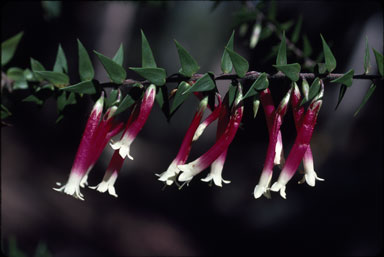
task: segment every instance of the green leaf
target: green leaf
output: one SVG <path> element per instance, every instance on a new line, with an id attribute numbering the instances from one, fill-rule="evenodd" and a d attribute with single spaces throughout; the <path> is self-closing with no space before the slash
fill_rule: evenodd
<path id="1" fill-rule="evenodd" d="M 259 108 L 260 105 L 259 94 L 256 94 L 253 99 L 253 114 L 254 114 L 253 118 L 255 118 L 257 115 Z"/>
<path id="2" fill-rule="evenodd" d="M 378 71 L 381 76 L 384 76 L 384 63 L 383 56 L 382 54 L 378 52 L 373 48 L 373 50 L 375 57 L 377 65 Z"/>
<path id="3" fill-rule="evenodd" d="M 63 72 L 68 73 L 68 71 L 67 60 L 64 52 L 61 46 L 61 44 L 59 44 L 58 50 L 55 63 L 53 69 L 53 71 L 58 72 Z"/>
<path id="4" fill-rule="evenodd" d="M 116 102 L 118 94 L 118 89 L 115 89 L 111 90 L 107 98 L 105 98 L 105 105 L 107 109 L 110 107 Z"/>
<path id="5" fill-rule="evenodd" d="M 295 82 L 299 79 L 299 75 L 301 68 L 299 64 L 297 63 L 292 63 L 294 64 L 278 65 L 273 65 L 276 69 L 284 73 L 291 81 Z"/>
<path id="6" fill-rule="evenodd" d="M 377 86 L 373 83 L 372 83 L 369 88 L 364 97 L 363 100 L 358 108 L 354 114 L 354 117 L 358 116 L 357 115 L 369 99 L 373 93 L 376 87 Z"/>
<path id="7" fill-rule="evenodd" d="M 123 44 L 121 43 L 119 48 L 114 57 L 113 56 L 113 61 L 114 61 L 118 64 L 122 66 L 123 66 L 124 54 Z"/>
<path id="8" fill-rule="evenodd" d="M 31 102 L 35 103 L 40 106 L 43 105 L 44 102 L 42 102 L 44 101 L 38 98 L 34 95 L 31 95 L 27 97 L 22 100 L 24 102 Z"/>
<path id="9" fill-rule="evenodd" d="M 340 88 L 338 99 L 337 106 L 336 104 L 335 110 L 337 109 L 343 98 L 347 89 L 347 86 L 342 84 Z"/>
<path id="10" fill-rule="evenodd" d="M 225 48 L 227 52 L 228 52 L 232 63 L 235 71 L 237 75 L 241 78 L 243 78 L 246 74 L 247 70 L 248 72 L 249 66 L 248 62 L 246 59 L 235 52 L 228 48 Z"/>
<path id="11" fill-rule="evenodd" d="M 145 68 L 156 68 L 157 66 L 151 49 L 143 30 L 141 30 L 142 46 L 142 67 Z"/>
<path id="12" fill-rule="evenodd" d="M 141 76 L 148 80 L 152 83 L 158 86 L 161 86 L 165 84 L 166 80 L 166 73 L 165 69 L 161 68 L 138 68 L 130 67 L 130 69 L 134 71 L 140 75 Z"/>
<path id="13" fill-rule="evenodd" d="M 21 80 L 21 79 L 25 80 L 24 74 L 24 70 L 21 69 L 17 67 L 12 67 L 8 69 L 6 73 L 7 77 L 14 81 Z"/>
<path id="14" fill-rule="evenodd" d="M 275 20 L 277 12 L 277 7 L 276 2 L 277 1 L 274 0 L 270 1 L 268 10 L 268 14 L 267 15 L 268 19 L 273 20 Z"/>
<path id="15" fill-rule="evenodd" d="M 124 68 L 120 65 L 111 59 L 94 50 L 94 51 L 103 65 L 108 75 L 112 82 L 119 84 L 122 84 L 126 77 L 126 72 Z"/>
<path id="16" fill-rule="evenodd" d="M 303 54 L 305 57 L 309 57 L 312 53 L 312 48 L 308 38 L 306 35 L 303 35 Z"/>
<path id="17" fill-rule="evenodd" d="M 1 106 L 1 119 L 4 119 L 12 115 L 12 113 L 7 109 L 9 108 L 6 108 L 2 103 Z"/>
<path id="18" fill-rule="evenodd" d="M 161 87 L 157 89 L 156 100 L 160 107 L 162 111 L 168 120 L 170 118 L 169 113 L 170 115 L 169 108 L 169 104 L 167 87 Z"/>
<path id="19" fill-rule="evenodd" d="M 174 40 L 176 45 L 180 61 L 181 65 L 181 71 L 180 69 L 179 73 L 187 77 L 190 77 L 197 72 L 200 68 L 195 60 L 176 40 Z"/>
<path id="20" fill-rule="evenodd" d="M 352 68 L 351 70 L 350 70 L 341 77 L 331 81 L 331 82 L 336 83 L 340 83 L 347 86 L 348 87 L 350 87 L 351 86 L 353 81 L 354 71 Z"/>
<path id="21" fill-rule="evenodd" d="M 191 87 L 187 82 L 183 81 L 179 84 L 171 106 L 170 112 L 171 114 L 186 100 L 189 96 L 191 92 L 189 92 L 185 94 L 183 93 L 186 91 Z"/>
<path id="22" fill-rule="evenodd" d="M 269 84 L 268 77 L 267 79 L 267 74 L 263 72 L 264 73 L 261 73 L 259 77 L 256 79 L 242 99 L 243 100 L 247 98 L 252 96 L 257 95 L 257 91 L 261 91 L 267 88 Z"/>
<path id="23" fill-rule="evenodd" d="M 301 106 L 307 102 L 312 100 L 320 91 L 321 89 L 321 85 L 320 80 L 317 76 L 309 88 L 308 95 L 308 97 L 303 97 L 302 102 L 301 100 L 300 106 Z M 304 84 L 304 81 L 303 82 Z"/>
<path id="24" fill-rule="evenodd" d="M 283 30 L 283 33 L 281 41 L 278 52 L 276 60 L 276 65 L 286 65 L 287 63 L 286 48 L 286 44 L 285 33 Z"/>
<path id="25" fill-rule="evenodd" d="M 118 107 L 113 115 L 114 116 L 115 116 L 120 113 L 125 111 L 126 110 L 135 103 L 135 102 L 129 94 L 128 93 L 120 103 Z"/>
<path id="26" fill-rule="evenodd" d="M 227 94 L 228 94 L 228 106 L 231 107 L 234 101 L 236 95 L 237 89 L 237 83 L 233 83 L 233 81 L 229 87 Z"/>
<path id="27" fill-rule="evenodd" d="M 327 68 L 325 64 L 326 63 L 317 63 L 318 71 L 319 74 L 325 74 L 327 70 Z"/>
<path id="28" fill-rule="evenodd" d="M 89 81 L 83 81 L 78 83 L 74 85 L 69 86 L 62 88 L 61 89 L 61 90 L 78 93 L 83 94 L 94 94 L 97 92 L 96 88 L 94 84 L 91 80 L 87 80 Z"/>
<path id="29" fill-rule="evenodd" d="M 215 84 L 213 80 L 211 78 L 208 73 L 206 73 L 200 78 L 190 87 L 187 90 L 182 93 L 185 94 L 193 92 L 198 92 L 207 91 L 211 90 L 215 88 Z"/>
<path id="30" fill-rule="evenodd" d="M 303 21 L 302 15 L 300 15 L 297 22 L 293 32 L 292 35 L 291 39 L 292 43 L 296 43 L 298 41 L 299 37 L 302 24 L 302 19 Z"/>
<path id="31" fill-rule="evenodd" d="M 163 94 L 161 90 L 158 90 L 155 98 L 156 98 L 157 103 L 159 104 L 160 108 L 162 108 L 164 103 L 164 98 Z"/>
<path id="32" fill-rule="evenodd" d="M 61 93 L 57 98 L 57 108 L 58 112 L 61 112 L 64 108 L 66 104 L 66 93 L 65 91 Z"/>
<path id="33" fill-rule="evenodd" d="M 367 36 L 366 39 L 366 43 L 365 41 L 366 45 L 365 51 L 364 64 L 364 74 L 365 74 L 369 73 L 370 67 L 371 69 L 370 61 L 370 57 L 369 46 Z"/>
<path id="34" fill-rule="evenodd" d="M 31 66 L 31 68 L 35 77 L 38 81 L 42 81 L 44 79 L 43 77 L 38 75 L 38 74 L 35 73 L 38 71 L 45 71 L 45 69 L 43 65 L 38 61 L 32 58 L 30 58 Z"/>
<path id="35" fill-rule="evenodd" d="M 322 35 L 320 34 L 322 41 L 323 51 L 325 60 L 325 64 L 328 71 L 328 72 L 332 72 L 336 67 L 336 60 L 331 50 L 324 39 Z"/>
<path id="36" fill-rule="evenodd" d="M 61 12 L 62 6 L 62 1 L 41 1 L 41 4 L 44 11 L 44 18 L 48 20 L 59 17 Z"/>
<path id="37" fill-rule="evenodd" d="M 2 41 L 1 48 L 1 66 L 3 66 L 7 64 L 12 58 L 13 57 L 16 50 L 19 42 L 23 35 L 23 31 L 19 32 L 19 33 L 3 42 Z"/>
<path id="38" fill-rule="evenodd" d="M 221 61 L 221 69 L 223 72 L 224 73 L 230 73 L 232 70 L 232 63 L 229 55 L 227 51 L 225 50 L 224 50 Z M 234 46 L 234 35 L 235 31 L 233 31 L 229 40 L 226 46 L 227 49 L 233 50 Z"/>
<path id="39" fill-rule="evenodd" d="M 26 80 L 30 81 L 34 79 L 34 77 L 33 73 L 30 69 L 26 68 L 24 71 L 24 76 Z"/>
<path id="40" fill-rule="evenodd" d="M 60 88 L 61 87 L 63 87 L 69 84 L 69 78 L 66 74 L 52 71 L 35 71 L 35 75 L 36 74 L 42 77 L 48 81 L 52 83 L 56 86 Z"/>
<path id="41" fill-rule="evenodd" d="M 77 39 L 78 45 L 79 65 L 79 74 L 80 78 L 82 81 L 91 80 L 94 78 L 94 70 L 89 56 L 87 51 L 82 44 L 79 39 Z"/>

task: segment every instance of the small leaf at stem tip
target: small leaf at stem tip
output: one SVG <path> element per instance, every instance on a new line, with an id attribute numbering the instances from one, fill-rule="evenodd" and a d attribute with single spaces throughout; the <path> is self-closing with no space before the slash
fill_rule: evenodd
<path id="1" fill-rule="evenodd" d="M 200 78 L 190 87 L 185 91 L 182 93 L 185 94 L 193 92 L 200 92 L 207 91 L 211 90 L 215 88 L 215 84 L 213 80 L 211 78 L 208 73 L 206 73 Z"/>
<path id="2" fill-rule="evenodd" d="M 372 83 L 369 88 L 364 97 L 360 105 L 354 114 L 354 117 L 356 117 L 360 111 L 367 102 L 375 90 L 376 86 L 374 83 Z"/>
<path id="3" fill-rule="evenodd" d="M 269 82 L 267 76 L 267 74 L 263 72 L 259 76 L 254 82 L 249 89 L 242 99 L 243 100 L 247 98 L 257 94 L 257 91 L 261 91 L 266 89 L 267 87 L 268 89 Z"/>
<path id="4" fill-rule="evenodd" d="M 370 55 L 369 48 L 368 39 L 366 36 L 366 40 L 365 42 L 366 46 L 365 50 L 364 65 L 364 74 L 368 74 L 371 67 L 370 60 Z"/>
<path id="5" fill-rule="evenodd" d="M 303 35 L 303 54 L 305 57 L 309 57 L 312 53 L 312 48 L 308 38 L 306 35 Z"/>
<path id="6" fill-rule="evenodd" d="M 221 59 L 221 69 L 223 72 L 224 73 L 230 73 L 232 70 L 232 63 L 229 55 L 225 48 Z M 234 29 L 229 40 L 226 46 L 227 49 L 233 50 L 234 46 L 234 34 L 235 32 Z"/>
<path id="7" fill-rule="evenodd" d="M 23 34 L 23 31 L 20 32 L 14 36 L 2 42 L 1 47 L 1 66 L 3 66 L 7 64 L 13 57 L 21 38 L 22 38 Z"/>
<path id="8" fill-rule="evenodd" d="M 142 67 L 145 68 L 156 68 L 157 66 L 151 49 L 143 30 L 141 30 L 142 48 Z"/>
<path id="9" fill-rule="evenodd" d="M 285 65 L 287 64 L 286 47 L 285 31 L 283 31 L 281 42 L 279 47 L 277 56 L 276 61 L 276 65 Z"/>
<path id="10" fill-rule="evenodd" d="M 189 92 L 185 94 L 183 93 L 191 87 L 187 82 L 183 81 L 179 84 L 176 93 L 173 100 L 170 112 L 172 114 L 185 100 L 189 97 L 190 93 L 191 92 Z"/>
<path id="11" fill-rule="evenodd" d="M 124 57 L 124 53 L 123 44 L 121 43 L 119 48 L 112 60 L 121 66 L 123 66 Z"/>
<path id="12" fill-rule="evenodd" d="M 105 69 L 108 75 L 112 82 L 119 84 L 123 83 L 126 77 L 126 72 L 124 68 L 120 65 L 111 59 L 94 50 L 94 52 L 98 57 Z"/>
<path id="13" fill-rule="evenodd" d="M 195 60 L 187 51 L 187 50 L 182 47 L 178 42 L 179 41 L 174 40 L 177 48 L 178 53 L 181 66 L 180 74 L 181 74 L 187 77 L 190 77 L 197 72 L 200 68 Z"/>
<path id="14" fill-rule="evenodd" d="M 77 39 L 78 45 L 78 50 L 79 66 L 78 71 L 79 69 L 79 74 L 80 78 L 82 81 L 91 80 L 94 78 L 94 70 L 89 56 L 87 51 L 79 39 Z"/>
<path id="15" fill-rule="evenodd" d="M 68 71 L 67 60 L 64 52 L 61 46 L 61 44 L 59 44 L 59 45 L 56 57 L 55 63 L 53 69 L 53 71 L 58 72 L 63 72 L 67 73 Z"/>
<path id="16" fill-rule="evenodd" d="M 114 112 L 112 116 L 115 116 L 120 113 L 125 111 L 126 110 L 135 103 L 135 102 L 129 94 L 127 94 L 120 103 L 118 107 L 115 112 Z"/>
<path id="17" fill-rule="evenodd" d="M 161 86 L 165 84 L 166 80 L 166 73 L 165 69 L 161 68 L 138 68 L 130 67 L 130 69 L 134 71 L 144 78 L 148 80 L 152 83 L 158 86 Z"/>
<path id="18" fill-rule="evenodd" d="M 232 64 L 237 75 L 241 78 L 243 78 L 246 74 L 247 70 L 248 72 L 249 66 L 248 62 L 246 59 L 235 52 L 226 47 L 225 49 L 229 54 Z"/>
<path id="19" fill-rule="evenodd" d="M 328 72 L 332 72 L 336 67 L 336 60 L 331 50 L 327 44 L 325 40 L 321 34 L 320 34 L 322 42 L 324 56 L 325 60 L 325 64 L 328 71 Z"/>
<path id="20" fill-rule="evenodd" d="M 299 75 L 301 68 L 301 66 L 297 63 L 292 63 L 294 64 L 278 65 L 273 65 L 276 69 L 284 73 L 291 81 L 295 82 L 299 79 Z"/>
<path id="21" fill-rule="evenodd" d="M 292 43 L 296 43 L 298 41 L 303 19 L 301 14 L 298 19 L 291 38 Z"/>
<path id="22" fill-rule="evenodd" d="M 335 79 L 330 82 L 335 83 L 340 83 L 349 87 L 351 86 L 353 81 L 354 71 L 353 69 L 349 70 L 349 71 L 339 78 Z"/>
<path id="23" fill-rule="evenodd" d="M 302 81 L 302 92 L 304 96 L 304 98 L 307 102 L 308 101 L 309 91 L 309 85 L 306 79 L 304 78 Z"/>
<path id="24" fill-rule="evenodd" d="M 309 88 L 308 94 L 307 98 L 304 97 L 301 102 L 300 105 L 301 106 L 307 102 L 312 100 L 313 98 L 317 96 L 321 89 L 321 85 L 320 80 L 317 76 Z"/>
<path id="25" fill-rule="evenodd" d="M 109 94 L 107 98 L 105 98 L 105 105 L 106 109 L 107 109 L 112 106 L 116 102 L 118 95 L 119 90 L 117 89 L 112 89 Z"/>
<path id="26" fill-rule="evenodd" d="M 342 84 L 340 88 L 338 99 L 337 106 L 336 104 L 335 110 L 337 109 L 343 98 L 346 92 L 347 88 L 348 87 Z"/>
<path id="27" fill-rule="evenodd" d="M 66 74 L 58 72 L 50 71 L 35 71 L 35 75 L 36 74 L 42 77 L 52 83 L 56 86 L 60 88 L 65 86 L 69 84 L 69 78 Z"/>
<path id="28" fill-rule="evenodd" d="M 376 61 L 379 74 L 383 77 L 384 77 L 384 59 L 382 54 L 377 51 L 373 48 L 372 47 L 375 57 Z"/>
<path id="29" fill-rule="evenodd" d="M 94 84 L 91 80 L 87 80 L 89 81 L 83 81 L 78 83 L 74 85 L 69 86 L 62 88 L 61 89 L 61 90 L 78 93 L 83 94 L 94 94 L 97 92 L 96 88 Z"/>
<path id="30" fill-rule="evenodd" d="M 43 77 L 38 75 L 39 74 L 34 73 L 37 71 L 45 71 L 45 69 L 43 65 L 38 61 L 32 58 L 30 58 L 31 67 L 33 74 L 36 79 L 36 80 L 41 81 L 44 79 Z"/>
<path id="31" fill-rule="evenodd" d="M 40 106 L 43 105 L 44 102 L 42 102 L 44 101 L 38 98 L 34 95 L 31 95 L 27 97 L 22 100 L 24 102 L 31 102 L 35 103 Z"/>
<path id="32" fill-rule="evenodd" d="M 321 74 L 325 74 L 327 70 L 325 63 L 317 63 L 318 73 Z"/>
<path id="33" fill-rule="evenodd" d="M 234 83 L 232 82 L 229 88 L 227 93 L 228 95 L 228 107 L 231 108 L 232 104 L 234 101 L 236 95 L 237 89 L 237 83 Z"/>

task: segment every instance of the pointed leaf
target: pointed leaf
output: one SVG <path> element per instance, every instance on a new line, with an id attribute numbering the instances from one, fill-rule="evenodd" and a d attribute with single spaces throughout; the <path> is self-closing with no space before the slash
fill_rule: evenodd
<path id="1" fill-rule="evenodd" d="M 135 103 L 135 101 L 128 93 L 120 103 L 118 107 L 113 115 L 114 116 L 115 116 L 120 113 L 125 111 L 126 110 Z"/>
<path id="2" fill-rule="evenodd" d="M 228 48 L 225 48 L 229 55 L 235 71 L 237 75 L 241 78 L 243 78 L 246 74 L 247 70 L 248 72 L 249 66 L 248 61 L 243 57 Z"/>
<path id="3" fill-rule="evenodd" d="M 59 44 L 58 50 L 55 63 L 53 69 L 53 71 L 58 72 L 63 72 L 68 73 L 68 71 L 67 60 L 64 52 L 61 46 L 61 44 Z"/>
<path id="4" fill-rule="evenodd" d="M 34 95 L 31 95 L 27 97 L 22 100 L 24 102 L 31 102 L 35 103 L 40 106 L 43 105 L 44 102 L 42 102 L 44 101 L 38 98 Z"/>
<path id="5" fill-rule="evenodd" d="M 232 63 L 229 55 L 227 51 L 226 52 L 224 48 L 224 50 L 221 61 L 221 69 L 223 72 L 224 73 L 230 73 L 232 70 Z M 233 50 L 234 46 L 234 41 L 233 43 L 234 37 L 234 35 L 235 31 L 233 31 L 229 40 L 226 46 L 228 49 Z"/>
<path id="6" fill-rule="evenodd" d="M 312 48 L 308 38 L 305 34 L 303 37 L 303 54 L 305 57 L 309 57 L 312 53 Z"/>
<path id="7" fill-rule="evenodd" d="M 141 30 L 142 48 L 142 67 L 145 68 L 156 68 L 157 66 L 151 49 L 143 30 Z"/>
<path id="8" fill-rule="evenodd" d="M 374 48 L 373 50 L 375 57 L 377 65 L 378 71 L 381 76 L 384 76 L 384 62 L 383 55 L 375 50 Z"/>
<path id="9" fill-rule="evenodd" d="M 14 36 L 2 42 L 1 47 L 1 66 L 3 66 L 7 64 L 12 58 L 13 57 L 16 50 L 19 42 L 23 35 L 23 31 L 21 32 L 20 32 Z"/>
<path id="10" fill-rule="evenodd" d="M 366 46 L 365 50 L 364 65 L 364 74 L 370 73 L 369 72 L 371 66 L 370 61 L 370 55 L 368 41 L 367 36 L 366 39 Z"/>
<path id="11" fill-rule="evenodd" d="M 302 15 L 300 15 L 297 22 L 293 32 L 292 35 L 291 39 L 292 43 L 296 43 L 298 41 L 299 37 L 302 24 Z"/>
<path id="12" fill-rule="evenodd" d="M 299 64 L 297 63 L 292 63 L 294 64 L 278 65 L 273 65 L 276 69 L 284 73 L 288 78 L 294 82 L 295 82 L 299 79 L 299 75 L 301 68 Z"/>
<path id="13" fill-rule="evenodd" d="M 335 110 L 337 109 L 343 98 L 347 89 L 347 86 L 346 86 L 342 84 L 340 88 L 338 99 L 337 106 L 336 104 Z"/>
<path id="14" fill-rule="evenodd" d="M 324 39 L 322 35 L 320 34 L 322 41 L 323 51 L 325 60 L 325 64 L 328 71 L 328 72 L 332 72 L 336 67 L 336 60 L 331 50 Z"/>
<path id="15" fill-rule="evenodd" d="M 354 70 L 350 69 L 352 70 L 350 70 L 341 77 L 331 81 L 331 82 L 336 83 L 340 83 L 349 87 L 352 85 L 353 80 Z"/>
<path id="16" fill-rule="evenodd" d="M 94 70 L 89 56 L 87 51 L 82 44 L 79 39 L 77 39 L 78 45 L 79 65 L 79 74 L 80 78 L 82 81 L 91 80 L 94 78 Z"/>
<path id="17" fill-rule="evenodd" d="M 286 65 L 287 63 L 286 48 L 286 44 L 285 33 L 283 30 L 283 33 L 281 41 L 278 52 L 276 60 L 276 65 Z"/>
<path id="18" fill-rule="evenodd" d="M 126 77 L 126 72 L 124 68 L 120 65 L 111 59 L 94 50 L 94 52 L 98 57 L 105 69 L 111 81 L 118 84 L 122 84 Z"/>
<path id="19" fill-rule="evenodd" d="M 235 99 L 236 94 L 237 90 L 238 86 L 237 88 L 237 83 L 233 83 L 233 81 L 229 87 L 227 94 L 228 94 L 228 106 L 231 107 Z"/>
<path id="20" fill-rule="evenodd" d="M 372 83 L 369 88 L 365 95 L 363 100 L 358 108 L 354 114 L 354 117 L 357 116 L 357 115 L 369 99 L 373 93 L 376 87 L 377 86 L 373 83 Z"/>
<path id="21" fill-rule="evenodd" d="M 38 61 L 32 58 L 30 58 L 31 68 L 35 77 L 38 81 L 42 81 L 44 78 L 35 73 L 37 71 L 45 71 L 45 69 L 43 65 Z"/>
<path id="22" fill-rule="evenodd" d="M 89 81 L 83 81 L 74 85 L 69 86 L 62 88 L 61 89 L 61 90 L 78 93 L 83 94 L 95 94 L 97 91 L 95 87 L 95 86 L 91 80 L 87 80 Z"/>
<path id="23" fill-rule="evenodd" d="M 211 90 L 215 88 L 215 84 L 211 78 L 208 73 L 206 73 L 200 78 L 190 87 L 187 90 L 182 93 L 185 94 L 193 92 L 198 92 L 207 91 Z"/>
<path id="24" fill-rule="evenodd" d="M 320 80 L 317 76 L 309 88 L 308 95 L 308 97 L 304 97 L 301 102 L 300 105 L 300 106 L 304 104 L 309 101 L 310 101 L 320 92 L 321 88 Z M 304 81 L 303 82 L 304 84 Z"/>
<path id="25" fill-rule="evenodd" d="M 183 81 L 179 84 L 173 101 L 172 104 L 170 112 L 171 114 L 186 100 L 189 96 L 191 92 L 185 94 L 183 93 L 191 87 L 187 82 Z"/>
<path id="26" fill-rule="evenodd" d="M 258 92 L 256 91 L 261 91 L 267 88 L 269 84 L 268 78 L 266 73 L 261 73 L 259 77 L 256 79 L 247 92 L 243 97 L 242 100 L 252 96 L 257 95 Z"/>
<path id="27" fill-rule="evenodd" d="M 179 73 L 187 77 L 190 77 L 197 72 L 200 68 L 195 60 L 176 40 L 174 40 L 176 45 L 180 61 L 181 65 L 181 71 L 180 69 Z"/>
<path id="28" fill-rule="evenodd" d="M 254 114 L 253 118 L 255 118 L 257 115 L 259 108 L 260 105 L 259 94 L 258 94 L 254 96 L 253 101 L 253 114 Z"/>
<path id="29" fill-rule="evenodd" d="M 110 107 L 116 102 L 118 94 L 118 89 L 114 89 L 112 90 L 111 90 L 107 98 L 105 98 L 105 104 L 106 108 L 109 108 Z"/>
<path id="30" fill-rule="evenodd" d="M 35 71 L 35 75 L 36 74 L 42 77 L 48 81 L 52 83 L 56 86 L 60 88 L 61 87 L 63 87 L 69 84 L 69 78 L 66 74 L 57 72 L 49 71 Z"/>
<path id="31" fill-rule="evenodd" d="M 114 61 L 118 64 L 122 66 L 123 66 L 124 54 L 123 44 L 121 43 L 119 48 L 114 57 L 113 56 L 113 61 Z"/>
<path id="32" fill-rule="evenodd" d="M 58 112 L 61 112 L 64 108 L 66 104 L 66 93 L 65 91 L 61 93 L 60 96 L 57 97 L 57 108 Z"/>
<path id="33" fill-rule="evenodd" d="M 318 73 L 321 74 L 325 74 L 327 70 L 327 68 L 325 64 L 326 63 L 317 63 Z"/>
<path id="34" fill-rule="evenodd" d="M 152 83 L 158 86 L 161 86 L 165 84 L 166 80 L 166 71 L 162 68 L 138 68 L 130 67 L 130 69 L 134 71 L 144 78 L 148 80 Z"/>

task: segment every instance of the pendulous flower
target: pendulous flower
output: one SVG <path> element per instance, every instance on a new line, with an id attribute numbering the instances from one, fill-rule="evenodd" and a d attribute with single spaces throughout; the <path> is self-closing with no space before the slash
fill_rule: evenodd
<path id="1" fill-rule="evenodd" d="M 127 124 L 122 136 L 122 137 L 119 141 L 111 143 L 111 147 L 115 150 L 119 150 L 119 154 L 123 159 L 127 156 L 132 160 L 134 159 L 130 154 L 130 147 L 137 135 L 140 131 L 144 125 L 148 117 L 153 106 L 154 101 L 156 93 L 156 89 L 155 85 L 151 84 L 146 90 L 144 94 L 143 98 L 139 106 L 135 106 L 135 109 L 131 115 L 133 119 L 131 124 Z M 136 110 L 140 107 L 140 111 Z"/>
<path id="2" fill-rule="evenodd" d="M 82 193 L 80 191 L 80 184 L 82 179 L 88 171 L 93 152 L 92 151 L 96 133 L 102 113 L 103 109 L 104 99 L 104 94 L 102 93 L 101 97 L 97 100 L 95 104 L 87 121 L 75 158 L 67 183 L 65 185 L 58 188 L 52 188 L 57 191 L 63 192 L 76 198 L 82 200 L 84 200 Z M 61 183 L 56 183 L 57 185 L 61 186 Z"/>

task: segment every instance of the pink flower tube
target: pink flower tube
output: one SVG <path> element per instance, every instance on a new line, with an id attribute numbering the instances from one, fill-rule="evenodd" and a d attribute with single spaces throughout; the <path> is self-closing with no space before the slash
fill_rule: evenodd
<path id="1" fill-rule="evenodd" d="M 292 177 L 296 171 L 304 155 L 308 148 L 312 135 L 318 114 L 319 111 L 322 104 L 320 97 L 316 97 L 312 102 L 308 108 L 303 118 L 302 124 L 299 129 L 298 134 L 295 141 L 277 181 L 272 186 L 270 190 L 275 192 L 280 191 L 280 194 L 285 200 L 286 196 L 285 189 L 287 183 Z"/>
<path id="2" fill-rule="evenodd" d="M 285 96 L 284 96 L 275 112 L 273 122 L 270 130 L 269 131 L 269 141 L 266 158 L 264 164 L 264 165 L 260 179 L 254 190 L 254 196 L 256 199 L 260 197 L 264 194 L 269 197 L 268 189 L 272 176 L 275 157 L 276 153 L 277 155 L 276 145 L 278 141 L 278 137 L 283 118 L 287 110 L 288 105 L 291 93 L 291 88 Z M 265 110 L 267 118 L 267 113 L 269 113 L 271 109 L 270 104 L 267 104 Z M 268 117 L 267 119 L 267 125 L 268 123 Z"/>
<path id="3" fill-rule="evenodd" d="M 299 182 L 299 184 L 306 182 L 307 182 L 307 184 L 311 186 L 315 186 L 315 180 L 324 181 L 324 179 L 318 177 L 317 174 L 314 169 L 313 157 L 310 145 L 309 145 L 306 152 L 305 153 L 303 159 L 304 173 L 304 177 Z M 293 88 L 294 86 L 294 90 L 292 92 L 292 98 L 291 103 L 295 122 L 295 126 L 298 133 L 301 126 L 302 120 L 304 113 L 304 107 L 300 107 L 301 97 L 300 91 L 296 83 L 294 83 Z"/>
<path id="4" fill-rule="evenodd" d="M 182 172 L 178 178 L 179 182 L 188 182 L 192 180 L 194 176 L 198 174 L 212 164 L 228 147 L 234 138 L 241 121 L 243 113 L 243 107 L 241 102 L 242 94 L 241 87 L 239 86 L 238 94 L 235 101 L 232 113 L 233 113 L 227 126 L 225 131 L 213 146 L 204 154 L 194 161 L 183 165 L 179 165 L 178 167 Z"/>
<path id="5" fill-rule="evenodd" d="M 202 100 L 201 100 L 197 111 L 195 114 L 193 119 L 185 135 L 176 158 L 174 159 L 166 171 L 158 175 L 159 179 L 158 180 L 166 182 L 167 185 L 171 185 L 174 181 L 176 176 L 180 171 L 178 165 L 184 164 L 188 158 L 191 147 L 192 139 L 201 120 L 208 103 L 208 97 L 206 97 Z"/>
<path id="6" fill-rule="evenodd" d="M 102 114 L 103 108 L 104 98 L 104 94 L 99 98 L 96 102 L 87 121 L 85 129 L 77 151 L 76 155 L 67 183 L 63 186 L 59 188 L 54 188 L 54 190 L 66 193 L 67 194 L 73 196 L 78 199 L 84 200 L 83 196 L 80 191 L 80 183 L 83 177 L 87 172 L 89 168 L 90 160 L 92 157 L 93 150 L 92 152 L 94 141 L 97 129 Z M 57 185 L 61 186 L 61 183 L 57 183 Z"/>
<path id="7" fill-rule="evenodd" d="M 202 178 L 201 180 L 205 182 L 213 181 L 216 186 L 222 187 L 222 182 L 226 184 L 230 183 L 230 181 L 224 180 L 222 177 L 222 172 L 226 158 L 228 148 L 222 152 L 216 160 L 212 162 L 210 171 L 206 178 Z M 227 125 L 228 124 L 230 119 L 228 107 L 227 105 L 228 101 L 228 97 L 225 97 L 224 103 L 221 106 L 220 112 L 219 114 L 217 127 L 216 138 L 216 143 L 224 133 Z"/>
<path id="8" fill-rule="evenodd" d="M 140 111 L 136 119 L 135 117 L 131 124 L 126 126 L 125 130 L 122 137 L 119 141 L 111 143 L 111 147 L 115 150 L 119 150 L 120 155 L 123 159 L 127 156 L 132 160 L 134 159 L 130 154 L 130 147 L 137 135 L 140 131 L 144 125 L 149 115 L 153 105 L 156 93 L 156 89 L 155 85 L 151 84 L 147 89 L 144 94 L 140 107 Z M 133 114 L 137 113 L 135 110 Z"/>

